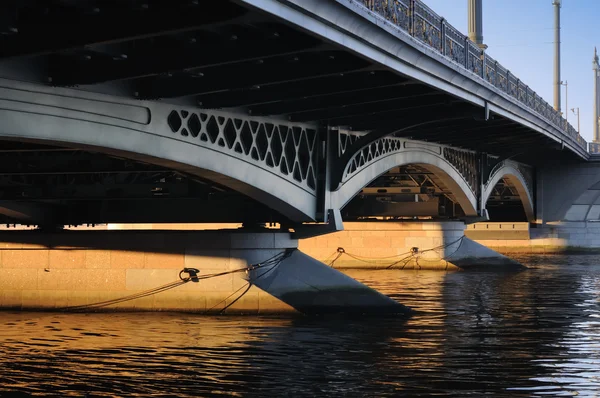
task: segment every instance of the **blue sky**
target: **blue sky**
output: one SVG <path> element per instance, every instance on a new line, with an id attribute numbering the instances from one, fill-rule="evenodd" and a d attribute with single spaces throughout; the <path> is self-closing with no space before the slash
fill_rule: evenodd
<path id="1" fill-rule="evenodd" d="M 484 43 L 489 46 L 487 52 L 544 98 L 548 103 L 553 104 L 553 62 L 554 18 L 552 0 L 483 0 L 483 31 Z M 568 82 L 568 108 L 580 107 L 581 135 L 588 141 L 592 140 L 593 77 L 592 66 L 594 46 L 600 46 L 600 35 L 595 34 L 600 18 L 600 0 L 563 0 L 561 11 L 561 49 L 562 53 L 561 68 L 561 79 Z M 467 19 L 468 11 L 467 0 L 423 0 L 426 4 L 464 34 L 468 33 Z M 577 116 L 569 110 L 569 122 L 577 129 Z M 562 86 L 562 110 L 565 111 L 565 88 Z"/>

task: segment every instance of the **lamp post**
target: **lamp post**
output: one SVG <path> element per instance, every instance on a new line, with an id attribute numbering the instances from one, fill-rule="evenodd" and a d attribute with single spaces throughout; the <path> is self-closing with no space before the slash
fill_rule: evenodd
<path id="1" fill-rule="evenodd" d="M 577 115 L 577 131 L 579 135 L 580 133 L 580 114 L 579 107 L 578 107 L 570 109 L 572 112 Z"/>
<path id="2" fill-rule="evenodd" d="M 565 114 L 566 124 L 568 125 L 568 85 L 568 81 L 560 81 L 560 85 L 565 86 L 565 107 L 566 111 Z"/>

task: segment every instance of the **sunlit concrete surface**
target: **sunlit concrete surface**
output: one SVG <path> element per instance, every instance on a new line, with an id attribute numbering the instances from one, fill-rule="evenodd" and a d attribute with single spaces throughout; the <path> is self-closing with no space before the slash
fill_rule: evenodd
<path id="1" fill-rule="evenodd" d="M 518 263 L 465 237 L 465 224 L 457 221 L 439 222 L 434 221 L 412 222 L 383 222 L 346 222 L 344 231 L 299 241 L 299 248 L 304 252 L 339 269 L 363 268 L 440 269 L 476 269 L 489 270 L 497 267 L 520 268 Z"/>
<path id="2" fill-rule="evenodd" d="M 226 311 L 230 313 L 262 313 L 299 311 L 305 313 L 366 311 L 406 312 L 405 308 L 396 302 L 297 250 L 297 240 L 291 239 L 289 233 L 271 232 L 249 233 L 242 230 L 196 231 L 114 231 L 63 231 L 52 233 L 37 231 L 12 231 L 0 235 L 0 307 L 23 309 L 54 309 L 69 310 L 75 306 L 91 306 L 82 310 L 112 309 L 125 310 L 170 310 L 215 313 Z M 179 280 L 179 275 L 183 268 L 197 269 L 201 280 L 197 283 L 192 281 L 169 290 L 113 305 L 97 307 L 93 304 L 116 299 L 154 289 Z M 207 279 L 201 279 L 205 275 L 226 273 Z M 281 259 L 274 263 L 273 258 Z"/>

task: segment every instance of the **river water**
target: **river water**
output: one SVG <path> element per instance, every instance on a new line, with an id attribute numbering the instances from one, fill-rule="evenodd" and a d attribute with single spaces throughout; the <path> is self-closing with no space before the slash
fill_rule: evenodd
<path id="1" fill-rule="evenodd" d="M 600 392 L 600 256 L 550 256 L 523 259 L 532 269 L 518 273 L 414 271 L 352 271 L 350 275 L 418 311 L 410 319 L 362 317 L 311 317 L 199 316 L 188 314 L 80 314 L 0 312 L 0 397 L 54 396 L 95 397 L 150 396 L 154 397 L 253 396 L 287 397 L 312 396 L 384 397 L 399 396 L 599 396 Z"/>

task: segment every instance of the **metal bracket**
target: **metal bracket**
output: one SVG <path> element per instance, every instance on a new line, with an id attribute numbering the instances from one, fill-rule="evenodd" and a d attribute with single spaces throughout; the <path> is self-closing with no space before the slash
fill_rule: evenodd
<path id="1" fill-rule="evenodd" d="M 314 237 L 343 230 L 343 223 L 341 214 L 338 209 L 328 209 L 327 212 L 326 223 L 320 224 L 301 224 L 294 226 L 294 230 L 291 234 L 292 239 L 302 239 Z"/>
<path id="2" fill-rule="evenodd" d="M 201 280 L 199 280 L 198 274 L 200 270 L 193 268 L 184 268 L 180 271 L 179 275 L 180 279 L 184 281 L 191 281 L 197 283 Z M 185 278 L 183 277 L 183 273 L 184 274 L 187 273 L 189 277 Z"/>
<path id="3" fill-rule="evenodd" d="M 473 119 L 479 121 L 487 121 L 492 120 L 494 119 L 492 114 L 491 113 L 489 103 L 486 101 L 484 105 L 483 113 L 483 117 L 479 112 L 473 114 Z"/>

